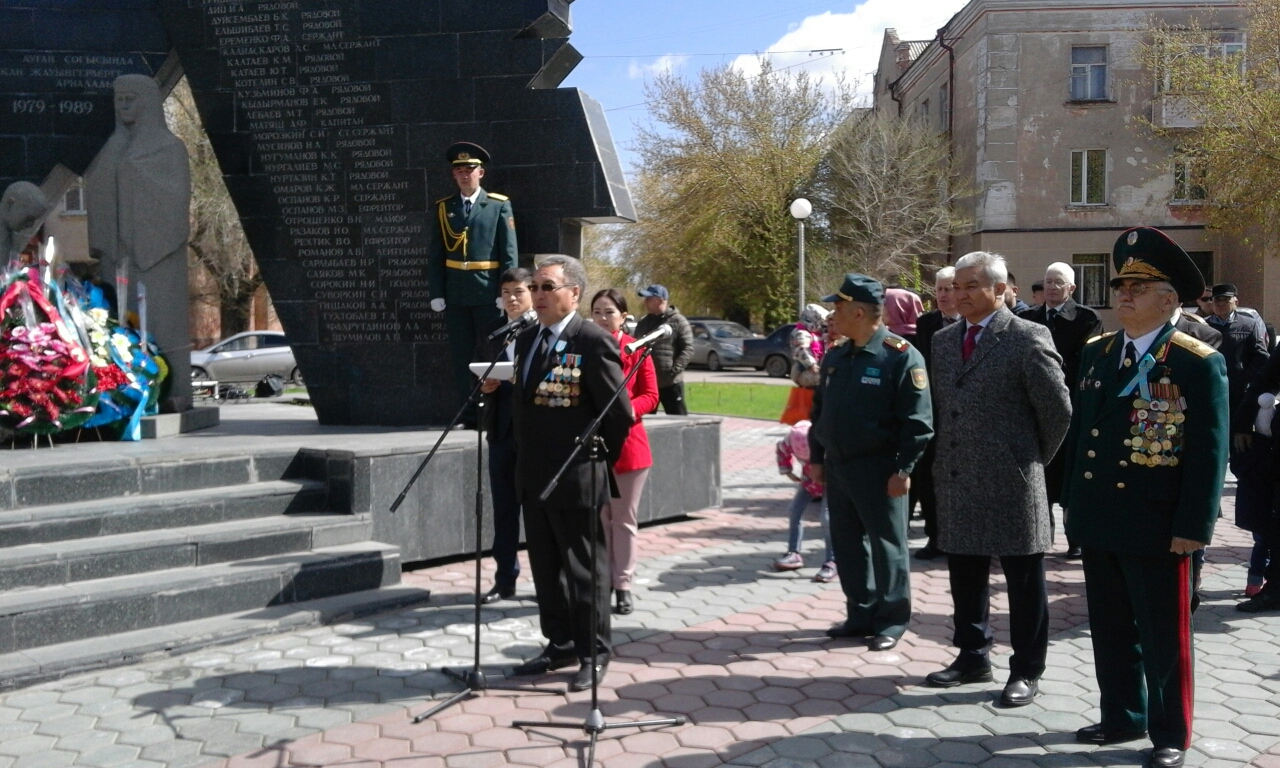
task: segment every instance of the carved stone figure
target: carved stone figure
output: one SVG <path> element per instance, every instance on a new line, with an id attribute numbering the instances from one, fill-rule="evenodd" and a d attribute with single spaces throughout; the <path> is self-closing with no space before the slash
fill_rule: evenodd
<path id="1" fill-rule="evenodd" d="M 190 366 L 189 301 L 186 252 L 189 235 L 190 172 L 186 147 L 166 126 L 160 89 L 152 78 L 144 75 L 124 75 L 114 80 L 116 129 L 87 173 L 85 183 L 90 249 L 101 252 L 101 277 L 105 281 L 126 277 L 128 285 L 117 285 L 117 291 L 130 312 L 137 309 L 137 287 L 140 282 L 145 285 L 149 331 L 154 337 L 171 368 L 170 409 L 183 410 L 190 407 Z"/>
<path id="2" fill-rule="evenodd" d="M 51 206 L 40 188 L 31 182 L 20 181 L 11 184 L 0 198 L 0 267 L 18 255 L 26 244 L 42 218 L 49 210 Z"/>

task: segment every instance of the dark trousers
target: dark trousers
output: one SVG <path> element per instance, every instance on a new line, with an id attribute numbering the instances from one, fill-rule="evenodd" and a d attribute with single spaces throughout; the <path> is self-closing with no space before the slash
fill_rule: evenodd
<path id="1" fill-rule="evenodd" d="M 911 487 L 912 503 L 919 502 L 925 533 L 931 542 L 935 540 L 937 533 L 937 503 L 936 488 L 933 476 L 933 466 L 936 456 L 935 440 L 931 440 L 911 475 Z"/>
<path id="2" fill-rule="evenodd" d="M 492 553 L 496 567 L 495 585 L 500 588 L 514 588 L 520 572 L 518 554 L 521 520 L 521 508 L 515 479 L 516 465 L 516 444 L 513 434 L 505 438 L 489 441 L 489 473 L 493 511 L 494 535 Z"/>
<path id="3" fill-rule="evenodd" d="M 1066 449 L 1060 449 L 1055 455 L 1052 460 L 1045 465 L 1045 483 L 1048 496 L 1051 530 L 1056 529 L 1056 521 L 1053 515 L 1053 505 L 1059 503 L 1065 480 Z M 1071 541 L 1068 536 L 1068 546 L 1074 546 Z"/>
<path id="4" fill-rule="evenodd" d="M 1101 724 L 1108 731 L 1149 731 L 1153 746 L 1185 749 L 1190 746 L 1194 697 L 1191 609 L 1191 558 L 1171 554 L 1148 557 L 1126 556 L 1086 546 L 1083 555 L 1091 635 L 1100 694 Z"/>
<path id="5" fill-rule="evenodd" d="M 886 493 L 887 482 L 894 470 L 891 458 L 874 457 L 834 461 L 829 454 L 825 472 L 832 545 L 847 605 L 847 626 L 859 629 L 870 635 L 883 635 L 898 638 L 903 635 L 911 616 L 910 571 L 907 526 L 907 497 L 889 498 Z"/>
<path id="6" fill-rule="evenodd" d="M 449 342 L 456 396 L 456 402 L 459 406 L 477 381 L 470 372 L 468 367 L 472 360 L 483 329 L 501 314 L 495 303 L 481 306 L 456 306 L 449 304 L 444 312 Z M 464 424 L 475 425 L 475 407 L 470 407 L 464 419 Z"/>
<path id="7" fill-rule="evenodd" d="M 599 509 L 587 507 L 574 508 L 548 507 L 537 501 L 526 499 L 523 509 L 528 553 L 535 586 L 542 632 L 553 645 L 561 649 L 573 645 L 580 660 L 589 658 L 592 632 L 597 633 L 599 653 L 610 653 L 611 616 L 609 608 L 610 575 L 608 554 L 602 526 L 597 525 L 597 536 L 593 547 L 589 535 L 592 514 L 599 517 Z M 598 623 L 593 630 L 590 618 L 592 568 L 594 564 L 597 577 L 597 588 L 594 598 L 598 613 Z"/>
<path id="8" fill-rule="evenodd" d="M 688 415 L 687 407 L 685 402 L 683 381 L 664 387 L 659 387 L 659 399 L 664 412 L 669 415 Z"/>
<path id="9" fill-rule="evenodd" d="M 1046 585 L 1043 568 L 1043 554 L 1000 556 L 1009 595 L 1012 656 L 1010 660 L 1010 676 L 1038 679 L 1045 669 L 1049 631 L 1049 620 Z M 954 644 L 961 650 L 955 664 L 969 669 L 989 665 L 989 651 L 994 641 L 989 621 L 990 607 L 990 556 L 949 554 L 950 583 L 954 606 Z"/>

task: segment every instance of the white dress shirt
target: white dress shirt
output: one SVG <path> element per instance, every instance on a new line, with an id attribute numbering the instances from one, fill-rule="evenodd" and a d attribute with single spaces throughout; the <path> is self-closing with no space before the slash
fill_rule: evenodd
<path id="1" fill-rule="evenodd" d="M 1134 345 L 1136 352 L 1136 358 L 1139 362 L 1166 326 L 1163 325 L 1155 330 L 1135 339 L 1129 336 L 1127 331 L 1123 334 L 1124 338 L 1124 345 L 1121 349 L 1127 351 L 1127 347 L 1130 342 Z M 1123 353 L 1120 367 L 1124 368 L 1123 359 Z"/>

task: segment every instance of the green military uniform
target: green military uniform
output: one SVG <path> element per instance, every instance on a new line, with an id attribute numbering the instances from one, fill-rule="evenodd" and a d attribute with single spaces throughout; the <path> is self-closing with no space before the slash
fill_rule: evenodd
<path id="1" fill-rule="evenodd" d="M 480 189 L 468 213 L 466 203 L 459 192 L 437 200 L 431 210 L 432 232 L 429 243 L 427 272 L 431 297 L 446 300 L 445 317 L 455 377 L 460 395 L 466 395 L 473 383 L 468 367 L 482 330 L 501 314 L 497 301 L 500 291 L 499 278 L 504 271 L 518 266 L 518 247 L 511 204 L 508 197 Z M 451 146 L 446 154 L 451 163 L 478 165 L 488 161 L 488 154 L 476 145 L 460 143 Z"/>
<path id="2" fill-rule="evenodd" d="M 846 633 L 900 639 L 911 616 L 910 600 L 907 495 L 891 499 L 886 492 L 890 477 L 896 473 L 910 473 L 932 437 L 932 410 L 924 359 L 914 347 L 881 326 L 862 348 L 847 342 L 829 350 L 822 361 L 820 379 L 812 405 L 810 438 L 811 462 L 823 466 L 833 549 L 847 603 Z M 849 300 L 882 305 L 884 288 L 866 276 L 849 274 L 841 291 L 823 301 Z"/>
<path id="3" fill-rule="evenodd" d="M 1101 701 L 1101 727 L 1104 732 L 1135 734 L 1147 729 L 1156 748 L 1186 749 L 1191 742 L 1194 689 L 1192 666 L 1190 556 L 1170 552 L 1173 537 L 1209 543 L 1217 516 L 1227 458 L 1228 435 L 1227 382 L 1223 358 L 1213 348 L 1165 324 L 1144 353 L 1121 331 L 1092 339 L 1082 352 L 1080 381 L 1074 383 L 1074 412 L 1066 443 L 1065 485 L 1061 504 L 1067 511 L 1067 534 L 1082 546 L 1091 630 Z M 1139 229 L 1122 234 L 1115 251 L 1117 281 L 1131 279 L 1172 283 L 1180 296 L 1198 297 L 1204 285 L 1192 262 L 1178 246 L 1157 230 Z"/>

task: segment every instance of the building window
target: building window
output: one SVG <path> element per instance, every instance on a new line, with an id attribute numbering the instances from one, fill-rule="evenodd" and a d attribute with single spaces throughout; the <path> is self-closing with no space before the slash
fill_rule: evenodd
<path id="1" fill-rule="evenodd" d="M 1209 58 L 1220 58 L 1234 65 L 1243 79 L 1246 71 L 1247 59 L 1246 34 L 1239 32 L 1221 32 L 1209 35 L 1211 41 L 1207 44 L 1195 44 L 1190 47 L 1191 53 Z M 1176 89 L 1171 81 L 1171 73 L 1167 67 L 1163 67 L 1156 80 L 1157 93 L 1197 90 L 1195 85 L 1180 84 Z"/>
<path id="2" fill-rule="evenodd" d="M 1181 156 L 1174 159 L 1174 185 L 1173 202 L 1186 203 L 1204 201 L 1207 196 L 1204 184 L 1204 166 L 1193 158 L 1185 156 Z"/>
<path id="3" fill-rule="evenodd" d="M 939 94 L 939 114 L 942 130 L 947 130 L 951 127 L 948 124 L 950 110 L 950 101 L 949 84 L 944 84 L 940 87 Z"/>
<path id="4" fill-rule="evenodd" d="M 1107 99 L 1107 48 L 1104 46 L 1072 47 L 1071 90 L 1071 99 L 1077 101 L 1094 101 Z"/>
<path id="5" fill-rule="evenodd" d="M 1109 268 L 1110 254 L 1101 253 L 1099 254 L 1075 254 L 1072 258 L 1072 265 L 1076 274 L 1077 286 L 1072 298 L 1078 303 L 1092 307 L 1108 307 Z"/>
<path id="6" fill-rule="evenodd" d="M 927 123 L 930 118 L 930 101 L 926 99 L 920 103 L 919 110 L 919 115 L 921 119 Z"/>
<path id="7" fill-rule="evenodd" d="M 65 212 L 69 214 L 85 214 L 83 187 L 78 184 L 67 191 L 64 198 L 65 206 L 64 204 Z"/>
<path id="8" fill-rule="evenodd" d="M 1103 149 L 1090 149 L 1071 152 L 1071 205 L 1106 205 L 1106 183 L 1107 151 Z"/>

